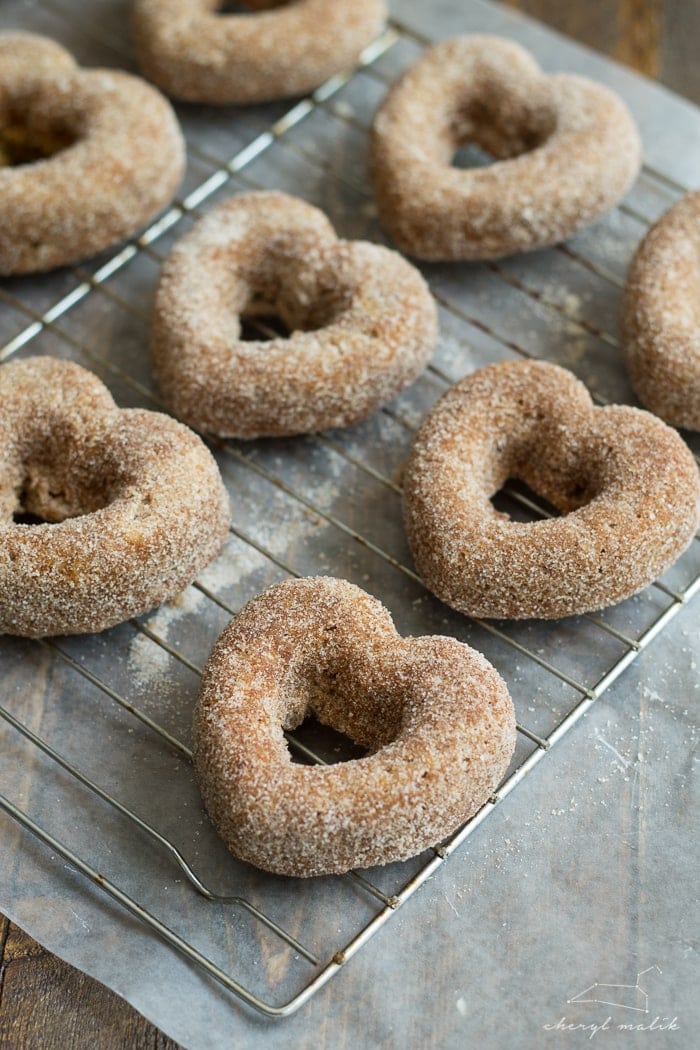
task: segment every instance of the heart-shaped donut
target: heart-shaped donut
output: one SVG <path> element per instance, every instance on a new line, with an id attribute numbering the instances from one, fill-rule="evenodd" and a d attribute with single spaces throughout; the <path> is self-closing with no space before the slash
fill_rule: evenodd
<path id="1" fill-rule="evenodd" d="M 253 600 L 224 631 L 209 657 L 194 718 L 194 765 L 205 806 L 219 835 L 235 855 L 273 873 L 298 876 L 322 875 L 404 859 L 440 842 L 481 807 L 505 774 L 515 743 L 514 709 L 504 682 L 484 657 L 461 642 L 445 637 L 401 638 L 384 606 L 354 585 L 340 579 L 312 578 L 281 582 Z M 282 730 L 296 728 L 310 713 L 369 750 L 368 756 L 332 765 L 312 767 L 293 763 Z"/>
<path id="2" fill-rule="evenodd" d="M 192 102 L 250 104 L 305 94 L 335 74 L 352 67 L 362 51 L 380 31 L 386 14 L 383 0 L 253 0 L 243 0 L 250 13 L 220 13 L 224 0 L 132 0 L 132 31 L 139 61 L 144 73 L 172 97 Z"/>
<path id="3" fill-rule="evenodd" d="M 372 131 L 370 162 L 372 182 L 381 220 L 398 247 L 410 254 L 430 261 L 491 258 L 556 244 L 609 209 L 622 197 L 636 177 L 640 163 L 640 141 L 635 125 L 623 101 L 607 88 L 583 77 L 565 74 L 544 75 L 528 51 L 504 38 L 477 35 L 458 37 L 436 44 L 392 87 L 376 115 Z M 478 145 L 496 159 L 490 166 L 461 170 L 451 164 L 457 149 L 468 144 Z"/>
<path id="4" fill-rule="evenodd" d="M 173 198 L 184 171 L 184 143 L 169 103 L 151 85 L 120 71 L 78 68 L 70 54 L 54 41 L 30 34 L 0 33 L 0 275 L 39 272 L 81 260 L 109 246 L 136 230 Z"/>
<path id="5" fill-rule="evenodd" d="M 700 431 L 700 191 L 684 197 L 660 218 L 641 243 L 628 273 L 623 308 L 623 340 L 629 372 L 635 390 L 643 403 L 670 424 Z"/>
<path id="6" fill-rule="evenodd" d="M 176 596 L 220 550 L 230 523 L 228 501 L 215 461 L 197 436 L 168 416 L 139 409 L 119 410 L 98 377 L 75 364 L 47 357 L 37 357 L 0 366 L 0 632 L 31 637 L 100 631 Z"/>
<path id="7" fill-rule="evenodd" d="M 481 617 L 550 619 L 603 608 L 636 593 L 669 567 L 688 545 L 698 524 L 700 478 L 692 454 L 676 432 L 648 412 L 625 406 L 595 407 L 584 385 L 566 370 L 546 362 L 514 361 L 485 367 L 455 384 L 429 413 L 417 434 L 405 472 L 404 499 L 405 522 L 416 565 L 427 586 L 442 600 L 462 612 Z M 561 516 L 522 524 L 495 510 L 491 500 L 508 479 L 520 479 L 561 512 Z"/>
<path id="8" fill-rule="evenodd" d="M 363 419 L 413 381 L 426 365 L 438 337 L 435 304 L 420 274 L 396 253 L 374 244 L 339 240 L 324 213 L 304 202 L 280 193 L 259 192 L 235 196 L 212 210 L 178 242 L 163 268 L 154 306 L 151 343 L 154 370 L 166 403 L 177 416 L 195 428 L 222 436 L 246 438 L 291 435 L 347 425 Z M 246 341 L 241 338 L 241 319 L 275 315 L 292 334 L 267 341 Z"/>

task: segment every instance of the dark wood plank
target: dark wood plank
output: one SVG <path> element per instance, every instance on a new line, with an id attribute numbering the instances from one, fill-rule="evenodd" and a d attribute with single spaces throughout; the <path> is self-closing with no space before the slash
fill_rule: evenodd
<path id="1" fill-rule="evenodd" d="M 659 79 L 670 88 L 700 104 L 700 63 L 698 59 L 698 40 L 700 40 L 700 0 L 662 0 L 660 20 L 660 67 L 658 73 Z"/>
<path id="2" fill-rule="evenodd" d="M 559 0 L 508 0 L 509 5 L 534 17 L 578 40 L 650 76 L 658 77 L 661 71 L 662 8 L 675 6 L 662 0 L 590 0 L 586 3 L 563 3 Z M 677 0 L 677 7 L 695 6 Z"/>
<path id="3" fill-rule="evenodd" d="M 585 3 L 565 2 L 558 0 L 505 0 L 508 5 L 539 20 L 579 41 L 608 54 L 614 49 L 617 37 L 616 30 L 619 9 L 626 0 L 589 0 Z"/>
<path id="4" fill-rule="evenodd" d="M 657 79 L 676 92 L 700 105 L 700 63 L 697 58 L 697 42 L 700 37 L 700 0 L 590 0 L 586 3 L 564 2 L 560 0 L 506 0 L 507 4 L 626 64 L 639 71 Z"/>
<path id="5" fill-rule="evenodd" d="M 652 77 L 658 77 L 660 69 L 661 33 L 661 20 L 660 16 L 661 0 L 622 0 L 619 4 L 619 12 L 617 28 L 617 42 L 611 53 L 615 58 Z"/>
<path id="6" fill-rule="evenodd" d="M 152 1026 L 123 1000 L 102 985 L 47 952 L 15 925 L 3 920 L 0 930 L 2 953 L 0 964 L 0 1049 L 5 1050 L 68 1050 L 166 1050 L 178 1050 L 178 1046 Z"/>

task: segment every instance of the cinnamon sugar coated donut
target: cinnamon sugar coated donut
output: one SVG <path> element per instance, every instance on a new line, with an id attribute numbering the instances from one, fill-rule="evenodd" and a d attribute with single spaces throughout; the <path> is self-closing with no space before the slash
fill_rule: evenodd
<path id="1" fill-rule="evenodd" d="M 595 408 L 585 387 L 566 370 L 546 362 L 514 361 L 485 367 L 455 384 L 429 413 L 417 434 L 405 472 L 404 503 L 406 529 L 417 567 L 428 587 L 442 600 L 462 612 L 481 617 L 550 619 L 603 608 L 635 594 L 673 564 L 691 540 L 698 523 L 700 479 L 693 457 L 677 433 L 649 413 L 626 406 Z M 520 479 L 561 512 L 561 517 L 519 524 L 496 510 L 490 501 L 508 479 Z"/>
<path id="2" fill-rule="evenodd" d="M 208 661 L 194 718 L 194 761 L 197 780 L 214 827 L 235 856 L 275 873 L 297 876 L 322 875 L 404 859 L 440 842 L 485 804 L 506 771 L 514 747 L 515 727 L 513 706 L 504 682 L 481 654 L 447 637 L 402 638 L 397 634 L 389 614 L 378 601 L 346 581 L 321 577 L 282 582 L 253 600 L 223 632 Z M 310 713 L 369 750 L 368 756 L 327 766 L 293 764 L 282 730 L 296 728 Z"/>
<path id="3" fill-rule="evenodd" d="M 246 0 L 241 5 L 248 13 L 220 13 L 224 0 L 132 0 L 132 30 L 138 58 L 143 72 L 172 97 L 192 102 L 250 104 L 305 94 L 332 76 L 353 66 L 362 51 L 381 31 L 386 12 L 383 0 Z"/>
<path id="4" fill-rule="evenodd" d="M 427 364 L 438 336 L 435 304 L 420 274 L 396 253 L 370 243 L 339 240 L 325 215 L 311 205 L 282 193 L 262 192 L 238 195 L 213 209 L 177 244 L 162 270 L 153 313 L 151 339 L 153 365 L 164 399 L 174 413 L 195 428 L 222 436 L 246 438 L 289 435 L 348 425 L 367 416 L 413 381 Z M 292 334 L 267 341 L 244 341 L 241 336 L 241 319 L 272 314 L 281 319 Z"/>
<path id="5" fill-rule="evenodd" d="M 631 380 L 641 402 L 672 425 L 700 431 L 700 192 L 693 192 L 684 197 L 660 218 L 641 243 L 628 273 L 623 308 L 623 342 Z"/>
<path id="6" fill-rule="evenodd" d="M 168 416 L 138 409 L 119 410 L 98 377 L 75 364 L 47 357 L 37 357 L 0 366 L 0 633 L 33 637 L 100 631 L 176 596 L 221 549 L 229 524 L 228 500 L 215 462 L 198 437 Z M 27 514 L 43 523 L 19 523 Z"/>
<path id="7" fill-rule="evenodd" d="M 529 52 L 513 42 L 496 36 L 471 35 L 452 38 L 435 45 L 392 87 L 376 115 L 371 136 L 370 167 L 374 193 L 382 223 L 402 251 L 427 260 L 486 259 L 539 248 L 561 241 L 614 206 L 633 182 L 640 166 L 640 141 L 634 122 L 622 100 L 606 87 L 580 76 L 565 74 L 544 75 Z M 451 165 L 456 150 L 467 144 L 477 145 L 496 158 L 491 166 L 462 170 Z"/>
<path id="8" fill-rule="evenodd" d="M 184 145 L 175 116 L 165 98 L 140 79 L 119 71 L 79 68 L 66 50 L 48 38 L 22 33 L 2 33 L 0 41 L 0 275 L 40 272 L 88 258 L 132 233 L 169 202 L 180 183 L 184 168 Z"/>

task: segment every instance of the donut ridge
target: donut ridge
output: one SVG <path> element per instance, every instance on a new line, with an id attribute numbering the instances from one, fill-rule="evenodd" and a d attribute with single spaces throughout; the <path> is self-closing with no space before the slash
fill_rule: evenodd
<path id="1" fill-rule="evenodd" d="M 413 381 L 426 365 L 437 339 L 436 307 L 422 277 L 405 259 L 384 247 L 363 242 L 339 240 L 325 214 L 303 201 L 275 191 L 240 194 L 215 207 L 177 243 L 162 270 L 152 315 L 151 342 L 153 368 L 167 406 L 182 420 L 199 430 L 227 437 L 248 438 L 296 434 L 347 425 L 365 417 Z M 246 341 L 241 338 L 241 318 L 267 313 L 281 316 L 291 334 L 266 341 Z"/>
<path id="2" fill-rule="evenodd" d="M 432 409 L 418 431 L 406 466 L 404 484 L 404 519 L 411 551 L 424 582 L 439 598 L 460 611 L 479 617 L 552 619 L 603 608 L 635 594 L 669 567 L 690 543 L 698 522 L 700 479 L 692 454 L 676 432 L 649 413 L 627 406 L 595 407 L 584 385 L 564 369 L 544 361 L 510 361 L 484 367 L 455 384 Z M 490 500 L 509 479 L 520 479 L 562 513 L 545 520 L 521 523 L 497 511 Z"/>
<path id="3" fill-rule="evenodd" d="M 700 192 L 693 192 L 682 198 L 658 220 L 640 244 L 628 272 L 623 305 L 623 342 L 627 366 L 633 386 L 643 404 L 670 424 L 700 431 Z"/>
<path id="4" fill-rule="evenodd" d="M 41 272 L 84 259 L 129 236 L 170 201 L 180 183 L 184 169 L 184 143 L 172 108 L 159 92 L 139 78 L 120 71 L 79 68 L 69 53 L 56 42 L 34 34 L 0 33 L 0 256 L 0 275 Z M 16 164 L 7 152 L 18 147 L 30 150 L 28 161 L 20 150 Z"/>
<path id="5" fill-rule="evenodd" d="M 561 241 L 611 208 L 634 182 L 641 161 L 638 131 L 623 101 L 609 89 L 584 77 L 568 74 L 544 75 L 530 53 L 512 41 L 495 36 L 469 35 L 448 39 L 432 46 L 392 87 L 375 115 L 370 142 L 370 174 L 380 219 L 395 243 L 407 253 L 426 260 L 486 259 L 536 249 Z M 464 144 L 477 144 L 495 158 L 491 165 L 462 170 L 452 165 L 453 154 Z"/>
<path id="6" fill-rule="evenodd" d="M 403 859 L 435 844 L 462 824 L 488 799 L 505 772 L 514 747 L 515 729 L 513 707 L 504 682 L 485 658 L 461 642 L 445 637 L 401 638 L 381 603 L 345 580 L 318 578 L 282 581 L 253 600 L 223 632 L 207 663 L 194 718 L 194 765 L 203 801 L 216 830 L 235 856 L 275 873 L 297 876 L 321 875 Z M 297 727 L 309 712 L 370 750 L 368 756 L 327 766 L 293 764 L 282 730 Z"/>
<path id="7" fill-rule="evenodd" d="M 31 637 L 100 631 L 176 596 L 218 552 L 226 538 L 230 518 L 228 500 L 214 459 L 197 436 L 169 416 L 139 409 L 118 409 L 106 388 L 96 376 L 74 363 L 45 356 L 0 365 L 0 632 Z M 40 518 L 40 524 L 14 520 L 18 514 Z"/>
<path id="8" fill-rule="evenodd" d="M 377 36 L 384 22 L 386 10 L 383 0 L 295 0 L 289 4 L 276 0 L 246 0 L 243 6 L 250 9 L 250 14 L 218 14 L 223 0 L 132 0 L 131 14 L 132 32 L 139 62 L 146 76 L 171 96 L 186 101 L 219 104 L 252 104 L 306 94 L 332 76 L 353 66 L 364 48 Z"/>

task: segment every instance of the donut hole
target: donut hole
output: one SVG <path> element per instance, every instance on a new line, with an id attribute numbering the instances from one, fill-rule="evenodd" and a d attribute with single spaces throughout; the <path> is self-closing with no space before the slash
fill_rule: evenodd
<path id="1" fill-rule="evenodd" d="M 316 755 L 326 764 L 335 764 L 362 758 L 368 754 L 368 749 L 357 744 L 350 736 L 324 724 L 314 714 L 307 714 L 302 723 L 295 728 L 293 738 Z M 287 742 L 292 762 L 307 765 L 315 764 L 313 759 L 294 746 L 294 742 Z"/>
<path id="2" fill-rule="evenodd" d="M 286 6 L 290 3 L 290 0 L 249 0 L 241 2 L 235 2 L 235 0 L 220 0 L 216 5 L 216 10 L 219 15 L 252 15 L 262 11 L 273 9 Z"/>
<path id="3" fill-rule="evenodd" d="M 73 145 L 78 139 L 77 133 L 63 121 L 58 119 L 51 121 L 44 116 L 40 118 L 17 108 L 10 107 L 4 112 L 0 112 L 0 167 L 16 167 L 32 164 L 52 157 Z"/>
<path id="4" fill-rule="evenodd" d="M 486 167 L 494 162 L 496 158 L 490 153 L 480 147 L 472 142 L 458 147 L 453 154 L 451 163 L 453 167 L 464 170 L 482 167 Z"/>
<path id="5" fill-rule="evenodd" d="M 22 510 L 18 510 L 12 513 L 12 520 L 14 524 L 29 525 L 34 525 L 47 524 L 46 520 L 38 515 Z"/>
<path id="6" fill-rule="evenodd" d="M 556 430 L 552 431 L 539 411 L 528 410 L 521 404 L 518 410 L 525 413 L 518 430 L 497 445 L 497 460 L 492 465 L 489 499 L 497 514 L 522 522 L 565 515 L 587 505 L 599 494 L 606 471 L 604 450 L 596 449 L 587 443 L 571 444 L 562 441 Z"/>
<path id="7" fill-rule="evenodd" d="M 327 762 L 346 762 L 374 753 L 398 738 L 402 726 L 404 700 L 402 690 L 389 687 L 375 668 L 368 669 L 367 663 L 353 654 L 341 653 L 331 658 L 312 656 L 305 667 L 297 670 L 288 686 L 287 696 L 283 706 L 283 728 L 291 732 Z M 291 746 L 290 752 L 296 761 L 300 760 Z M 329 632 L 333 641 L 334 631 Z"/>
<path id="8" fill-rule="evenodd" d="M 511 159 L 534 150 L 545 143 L 556 128 L 556 113 L 551 105 L 524 97 L 522 92 L 510 93 L 494 85 L 488 98 L 468 99 L 456 108 L 449 119 L 446 137 L 453 167 L 462 168 L 484 167 L 494 162 Z"/>
<path id="9" fill-rule="evenodd" d="M 599 491 L 599 486 L 587 472 L 579 469 L 573 476 L 562 476 L 556 465 L 545 462 L 534 469 L 512 474 L 502 483 L 490 497 L 491 504 L 498 514 L 522 522 L 562 516 L 581 508 L 595 499 Z"/>
<path id="10" fill-rule="evenodd" d="M 291 334 L 291 330 L 285 321 L 279 314 L 274 312 L 268 303 L 267 308 L 261 307 L 259 312 L 255 311 L 251 312 L 245 311 L 240 316 L 241 326 L 240 338 L 244 341 L 265 342 L 280 338 L 288 338 Z"/>
<path id="11" fill-rule="evenodd" d="M 11 518 L 18 525 L 54 524 L 93 513 L 108 506 L 128 488 L 133 480 L 128 474 L 128 469 L 119 458 L 119 451 L 108 441 L 95 436 L 76 436 L 72 427 L 56 419 L 40 431 L 25 451 L 19 481 L 14 487 L 14 497 L 10 503 Z"/>
<path id="12" fill-rule="evenodd" d="M 25 476 L 18 495 L 12 517 L 16 524 L 34 525 L 39 524 L 53 524 L 95 512 L 110 504 L 114 497 L 114 478 L 101 476 L 97 471 L 80 472 L 72 476 L 63 467 L 44 462 L 36 462 L 25 465 Z"/>
<path id="13" fill-rule="evenodd" d="M 498 490 L 491 497 L 491 503 L 499 516 L 518 522 L 528 522 L 541 517 L 557 517 L 561 515 L 561 511 L 551 502 L 538 493 L 518 477 L 509 477 Z M 532 508 L 527 504 L 533 504 Z"/>
<path id="14" fill-rule="evenodd" d="M 296 332 L 312 332 L 320 330 L 331 324 L 347 305 L 349 297 L 344 294 L 342 288 L 333 288 L 326 295 L 322 292 L 313 296 L 295 295 L 293 290 L 280 291 L 278 295 L 253 294 L 240 312 L 241 338 L 248 341 L 269 341 L 281 338 L 288 338 Z"/>

